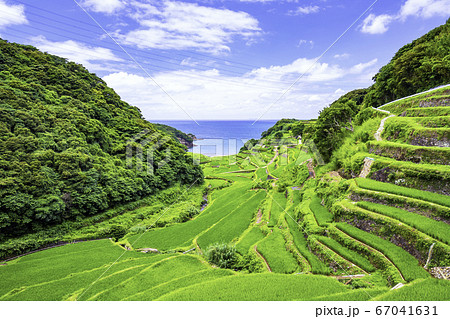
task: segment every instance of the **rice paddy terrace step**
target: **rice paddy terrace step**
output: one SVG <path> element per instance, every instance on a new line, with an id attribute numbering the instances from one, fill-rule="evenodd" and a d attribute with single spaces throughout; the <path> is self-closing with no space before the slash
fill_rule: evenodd
<path id="1" fill-rule="evenodd" d="M 450 114 L 450 107 L 448 106 L 441 106 L 443 107 L 423 108 L 408 108 L 403 111 L 399 116 L 404 117 L 427 117 L 431 118 L 435 116 L 449 116 Z"/>
<path id="2" fill-rule="evenodd" d="M 401 143 L 386 141 L 369 141 L 367 144 L 370 153 L 378 156 L 391 158 L 400 161 L 406 161 L 420 164 L 424 163 L 427 164 L 450 165 L 450 148 L 418 146 Z"/>
<path id="3" fill-rule="evenodd" d="M 368 246 L 369 246 L 380 252 L 388 258 L 399 270 L 406 281 L 411 281 L 420 278 L 427 278 L 431 275 L 421 267 L 420 267 L 417 260 L 410 254 L 403 249 L 390 242 L 370 233 L 344 223 L 340 223 L 335 226 L 349 236 L 354 238 Z"/>
<path id="4" fill-rule="evenodd" d="M 450 246 L 437 239 L 432 238 L 427 234 L 398 220 L 388 216 L 388 213 L 384 214 L 373 211 L 376 209 L 368 210 L 355 205 L 347 201 L 343 201 L 336 206 L 337 219 L 342 220 L 351 220 L 351 223 L 357 226 L 367 232 L 372 232 L 381 238 L 385 238 L 390 241 L 390 245 L 395 245 L 406 253 L 410 255 L 412 261 L 415 258 L 423 264 L 425 264 L 429 251 L 430 246 L 434 245 L 432 264 L 446 266 L 448 262 L 448 257 L 450 253 Z M 403 216 L 402 219 L 408 219 L 409 222 L 416 222 L 416 220 Z M 427 227 L 423 226 L 422 229 L 430 231 Z M 447 225 L 442 224 L 443 228 Z M 438 237 L 438 234 L 433 237 Z M 436 222 L 431 220 L 429 222 Z"/>
<path id="5" fill-rule="evenodd" d="M 442 194 L 450 194 L 450 166 L 424 163 L 416 163 L 405 161 L 401 161 L 387 157 L 386 157 L 364 152 L 365 153 L 358 153 L 351 159 L 357 163 L 363 163 L 365 158 L 368 157 L 375 159 L 370 168 L 369 178 L 389 183 L 406 185 L 411 188 L 427 190 Z"/>
<path id="6" fill-rule="evenodd" d="M 380 109 L 389 111 L 397 115 L 401 114 L 405 109 L 414 108 L 426 108 L 446 106 L 450 106 L 450 85 L 445 86 L 441 87 L 407 97 L 388 103 L 380 107 Z"/>

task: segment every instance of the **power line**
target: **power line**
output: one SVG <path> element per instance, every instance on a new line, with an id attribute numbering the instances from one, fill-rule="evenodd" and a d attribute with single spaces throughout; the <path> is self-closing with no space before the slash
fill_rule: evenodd
<path id="1" fill-rule="evenodd" d="M 214 78 L 202 75 L 198 75 L 189 73 L 186 73 L 186 71 L 177 70 L 164 68 L 160 66 L 147 63 L 149 62 L 140 62 L 140 63 L 151 66 L 149 67 L 160 69 L 160 71 L 169 71 L 178 72 L 181 76 L 189 78 L 204 80 L 208 80 L 209 82 L 213 82 L 217 83 L 226 84 L 233 86 L 249 88 L 256 89 L 264 89 L 276 91 L 280 91 L 280 88 L 271 87 L 256 85 L 249 83 L 238 82 L 230 80 L 226 80 L 219 78 Z M 84 52 L 68 49 L 64 50 L 75 53 L 82 54 L 86 56 L 90 56 L 94 58 L 98 58 L 98 55 L 90 55 L 83 51 Z M 5 34 L 10 34 L 15 37 L 23 39 L 28 41 L 28 38 L 19 36 L 11 33 L 9 31 L 1 33 Z M 17 32 L 32 36 L 35 35 L 21 30 L 14 30 L 14 32 Z M 151 71 L 159 71 L 154 69 Z"/>
<path id="2" fill-rule="evenodd" d="M 225 62 L 224 66 L 235 68 L 247 70 L 252 70 L 256 68 L 261 68 L 261 66 L 254 65 L 231 60 L 218 57 L 212 57 L 211 55 L 203 54 L 199 52 L 195 52 L 187 50 L 182 50 L 189 53 L 192 55 L 181 54 L 179 49 L 177 52 L 170 52 L 173 54 L 190 58 L 194 57 L 191 55 L 203 57 L 203 59 L 207 58 L 209 60 L 213 59 Z M 87 23 L 55 12 L 31 5 L 18 0 L 13 0 L 16 2 L 38 10 L 64 18 L 75 22 L 84 24 L 92 27 L 98 27 L 91 23 Z M 241 65 L 247 68 L 239 67 L 233 64 Z M 273 71 L 273 73 L 284 74 L 280 72 Z M 59 23 L 64 23 L 63 21 Z M 137 50 L 136 48 L 132 50 Z M 195 58 L 202 59 L 197 57 Z"/>
<path id="3" fill-rule="evenodd" d="M 154 53 L 150 53 L 146 51 L 131 48 L 131 50 L 143 53 L 145 55 L 135 54 L 134 55 L 142 58 L 154 60 L 159 62 L 177 66 L 178 67 L 182 66 L 180 62 L 173 62 L 152 57 L 148 55 L 154 55 L 166 58 L 165 56 L 159 55 Z M 30 21 L 52 28 L 81 37 L 85 38 L 92 39 L 92 37 L 75 32 L 55 26 L 40 21 L 29 19 Z M 74 38 L 62 34 L 40 28 L 33 27 L 33 30 L 36 30 L 53 34 L 67 39 L 74 40 Z M 243 76 L 242 73 L 224 69 L 219 69 L 219 71 L 227 75 L 232 76 Z M 266 78 L 265 76 L 264 81 L 268 83 L 281 84 L 288 84 L 288 82 L 277 80 L 271 80 L 271 78 Z M 202 65 L 203 69 L 191 67 L 191 69 L 197 69 L 203 71 L 207 71 L 212 69 Z M 103 48 L 122 53 L 122 51 L 115 48 L 108 47 L 104 46 Z M 98 45 L 86 41 L 75 38 L 75 40 L 85 43 L 93 45 Z M 111 44 L 109 42 L 102 40 L 98 40 L 104 43 Z M 99 36 L 100 35 L 90 30 L 87 30 Z M 174 70 L 172 69 L 165 68 L 169 70 Z M 25 26 L 28 27 L 32 26 Z"/>

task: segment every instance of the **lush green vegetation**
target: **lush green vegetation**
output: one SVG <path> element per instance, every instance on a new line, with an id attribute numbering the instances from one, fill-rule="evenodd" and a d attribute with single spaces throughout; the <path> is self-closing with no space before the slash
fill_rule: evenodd
<path id="1" fill-rule="evenodd" d="M 240 236 L 249 226 L 252 219 L 257 212 L 258 207 L 266 195 L 264 191 L 259 191 L 246 201 L 241 201 L 238 207 L 234 209 L 224 218 L 216 224 L 212 226 L 198 238 L 198 243 L 201 248 L 206 247 L 214 243 L 227 243 Z"/>
<path id="2" fill-rule="evenodd" d="M 293 119 L 281 119 L 273 126 L 266 131 L 261 134 L 261 138 L 266 139 L 279 139 L 283 138 L 287 134 L 290 136 L 301 136 L 306 125 L 307 125 L 308 121 L 301 121 Z"/>
<path id="3" fill-rule="evenodd" d="M 432 92 L 428 92 L 405 98 L 387 104 L 382 107 L 383 110 L 386 110 L 398 115 L 403 115 L 404 111 L 414 108 L 421 108 L 424 106 L 438 107 L 442 106 L 446 106 L 450 91 L 447 86 L 443 88 L 437 89 Z M 440 116 L 440 114 L 430 114 L 427 116 L 434 116 L 432 117 Z"/>
<path id="4" fill-rule="evenodd" d="M 363 197 L 369 199 L 373 201 L 379 201 L 384 203 L 389 206 L 395 206 L 412 209 L 417 211 L 418 210 L 429 213 L 432 218 L 441 217 L 445 218 L 450 216 L 450 208 L 426 201 L 404 196 L 387 193 L 379 191 L 376 191 L 359 188 L 356 183 L 352 183 L 350 190 L 352 194 L 359 197 Z"/>
<path id="5" fill-rule="evenodd" d="M 369 106 L 377 107 L 388 102 L 432 88 L 442 84 L 446 84 L 450 82 L 450 67 L 447 62 L 450 55 L 447 49 L 449 45 L 448 35 L 450 31 L 450 20 L 445 24 L 436 28 L 420 38 L 406 45 L 399 50 L 392 59 L 389 64 L 385 65 L 374 78 L 375 83 L 370 89 L 365 101 Z"/>
<path id="6" fill-rule="evenodd" d="M 216 269 L 205 269 L 207 270 L 202 270 L 179 277 L 170 280 L 164 283 L 157 285 L 145 290 L 130 296 L 125 297 L 125 298 L 121 300 L 132 301 L 143 301 L 154 300 L 160 298 L 165 295 L 177 290 L 197 284 L 204 282 L 212 281 L 223 277 L 232 275 L 234 274 L 230 270 Z"/>
<path id="7" fill-rule="evenodd" d="M 373 272 L 377 269 L 363 256 L 343 246 L 331 238 L 322 236 L 318 236 L 318 240 L 332 250 L 344 258 L 352 262 L 359 267 L 368 272 Z"/>
<path id="8" fill-rule="evenodd" d="M 281 300 L 308 300 L 316 296 L 332 294 L 346 291 L 346 287 L 333 279 L 320 276 L 304 275 L 262 274 L 255 274 L 246 276 L 237 276 L 227 277 L 216 280 L 198 284 L 190 287 L 178 290 L 164 296 L 157 300 L 184 300 L 191 301 L 214 300 L 239 300 L 243 301 L 254 300 L 270 300 L 274 301 Z M 220 294 L 216 293 L 220 290 Z"/>
<path id="9" fill-rule="evenodd" d="M 410 108 L 405 110 L 402 114 L 403 116 L 410 117 L 427 117 L 442 116 L 446 116 L 450 115 L 450 107 L 446 106 L 444 107 L 422 108 Z"/>
<path id="10" fill-rule="evenodd" d="M 226 244 L 215 244 L 208 247 L 205 251 L 205 256 L 208 261 L 217 266 L 221 268 L 229 268 L 231 269 L 235 267 L 238 258 L 236 253 L 236 249 L 234 246 L 230 246 Z"/>
<path id="11" fill-rule="evenodd" d="M 448 266 L 450 250 L 448 232 L 450 211 L 448 153 L 448 89 L 444 88 L 392 103 L 383 107 L 397 115 L 387 120 L 379 142 L 380 121 L 389 114 L 370 107 L 449 81 L 446 48 L 448 23 L 400 50 L 388 66 L 381 69 L 372 88 L 349 92 L 324 109 L 317 120 L 303 121 L 284 119 L 262 134 L 262 140 L 251 139 L 237 155 L 209 158 L 199 155 L 194 162 L 184 151 L 194 137 L 169 127 L 150 124 L 142 119 L 139 110 L 125 103 L 99 79 L 79 66 L 40 52 L 33 48 L 0 42 L 0 99 L 0 145 L 0 255 L 2 259 L 52 243 L 85 239 L 110 238 L 49 249 L 0 264 L 0 300 L 338 300 L 445 299 L 447 284 L 431 278 L 423 266 L 433 245 L 428 267 Z M 172 160 L 147 176 L 147 162 L 136 157 L 131 164 L 126 159 L 127 146 L 146 152 L 154 148 L 158 160 L 164 158 L 168 146 L 173 153 Z M 144 144 L 130 139 L 145 128 L 163 143 L 148 139 Z M 404 287 L 393 291 L 387 290 L 400 282 L 410 282 Z M 424 81 L 432 68 L 439 69 L 430 81 Z M 360 278 L 347 278 L 349 274 L 366 274 Z"/>
<path id="12" fill-rule="evenodd" d="M 443 195 L 425 191 L 395 185 L 387 183 L 378 182 L 370 179 L 357 178 L 356 180 L 359 187 L 366 189 L 377 191 L 386 192 L 390 193 L 419 199 L 431 202 L 448 207 L 450 207 L 450 197 Z"/>
<path id="13" fill-rule="evenodd" d="M 311 197 L 311 201 L 309 207 L 314 214 L 315 217 L 319 226 L 324 226 L 329 223 L 333 221 L 333 216 L 328 210 L 326 207 L 322 206 L 321 201 L 321 199 L 315 194 Z"/>
<path id="14" fill-rule="evenodd" d="M 376 249 L 385 255 L 395 264 L 402 274 L 405 280 L 410 281 L 421 278 L 426 278 L 430 276 L 423 268 L 419 266 L 417 260 L 411 255 L 401 248 L 390 242 L 352 226 L 347 224 L 340 224 L 335 225 L 347 234 Z"/>
<path id="15" fill-rule="evenodd" d="M 287 216 L 286 215 L 286 219 L 288 226 L 289 224 L 289 229 L 293 237 L 294 242 L 297 248 L 301 255 L 307 259 L 311 267 L 311 272 L 319 274 L 329 274 L 330 270 L 323 262 L 319 260 L 317 256 L 312 253 L 309 249 L 307 241 L 304 236 L 304 233 L 300 231 L 299 227 L 294 220 Z"/>
<path id="16" fill-rule="evenodd" d="M 262 254 L 267 261 L 272 271 L 276 273 L 285 273 L 287 274 L 296 272 L 298 269 L 298 265 L 296 261 L 290 252 L 286 250 L 285 241 L 281 233 L 277 228 L 271 234 L 264 239 L 259 242 L 257 247 L 258 251 Z"/>
<path id="17" fill-rule="evenodd" d="M 438 147 L 428 147 L 383 141 L 370 141 L 367 143 L 369 150 L 369 152 L 380 156 L 393 158 L 402 161 L 408 161 L 416 163 L 426 163 L 444 165 L 450 162 L 450 151 L 448 148 Z"/>
<path id="18" fill-rule="evenodd" d="M 344 95 L 328 107 L 324 108 L 320 113 L 317 121 L 306 129 L 305 137 L 313 140 L 318 150 L 325 161 L 330 160 L 332 153 L 340 147 L 345 137 L 355 130 L 353 121 L 359 111 L 367 90 L 355 90 Z"/>
<path id="19" fill-rule="evenodd" d="M 249 232 L 246 233 L 242 238 L 236 245 L 236 248 L 239 253 L 243 255 L 247 253 L 251 246 L 252 246 L 259 241 L 264 238 L 264 234 L 262 232 L 259 227 L 252 227 Z"/>
<path id="20" fill-rule="evenodd" d="M 389 300 L 390 301 L 448 301 L 448 292 L 450 285 L 449 281 L 445 280 L 440 280 L 433 278 L 429 278 L 431 279 L 419 280 L 407 285 L 401 289 L 392 290 L 373 299 L 381 302 L 381 300 L 385 301 Z"/>
<path id="21" fill-rule="evenodd" d="M 180 142 L 184 145 L 188 147 L 192 147 L 195 136 L 192 134 L 187 134 L 177 129 L 167 125 L 156 123 L 154 124 L 153 124 L 157 129 L 167 134 L 172 136 L 175 140 Z"/>
<path id="22" fill-rule="evenodd" d="M 193 239 L 231 213 L 242 203 L 246 201 L 255 194 L 251 192 L 246 192 L 248 185 L 238 185 L 236 186 L 217 191 L 216 197 L 208 208 L 203 211 L 198 217 L 194 219 L 181 224 L 176 224 L 172 226 L 164 228 L 160 228 L 149 231 L 142 235 L 136 235 L 129 238 L 129 242 L 136 248 L 145 248 L 149 247 L 161 250 L 169 250 L 177 248 L 188 248 L 192 245 Z"/>
<path id="23" fill-rule="evenodd" d="M 270 213 L 270 217 L 269 226 L 276 226 L 278 223 L 279 218 L 280 218 L 282 213 L 286 208 L 287 201 L 286 194 L 282 193 L 275 192 L 271 194 L 272 198 L 271 197 L 272 201 Z"/>
<path id="24" fill-rule="evenodd" d="M 357 205 L 365 209 L 384 215 L 394 218 L 403 222 L 445 243 L 450 244 L 450 225 L 446 224 L 447 223 L 437 221 L 430 218 L 393 207 L 367 202 L 358 202 Z"/>
<path id="25" fill-rule="evenodd" d="M 104 271 L 104 265 L 112 262 L 123 253 L 123 249 L 114 245 L 108 240 L 95 241 L 63 246 L 47 250 L 37 253 L 25 256 L 7 265 L 1 267 L 0 271 L 2 275 L 2 284 L 0 288 L 0 297 L 16 289 L 20 291 L 22 287 L 41 284 L 46 282 L 50 282 L 62 279 L 76 273 L 87 273 L 92 269 L 98 269 L 95 275 L 99 276 L 101 271 Z M 132 254 L 133 257 L 140 257 L 138 254 L 129 252 L 121 261 L 126 262 Z M 69 293 L 66 288 L 65 294 Z M 86 281 L 90 281 L 89 277 Z"/>
<path id="26" fill-rule="evenodd" d="M 106 86 L 105 82 L 81 66 L 59 57 L 39 52 L 35 47 L 13 44 L 0 39 L 0 177 L 1 181 L 0 202 L 0 240 L 41 230 L 49 226 L 68 220 L 77 220 L 100 213 L 111 207 L 140 199 L 177 183 L 187 184 L 202 183 L 202 172 L 200 166 L 194 166 L 182 145 L 156 129 L 153 125 L 143 119 L 139 110 L 122 101 L 114 91 Z M 127 147 L 142 150 L 145 154 L 153 149 L 155 163 L 161 162 L 169 151 L 171 155 L 161 167 L 154 168 L 136 158 L 133 163 L 127 161 Z M 151 141 L 144 145 L 140 144 L 141 140 L 132 139 L 145 131 L 143 135 Z"/>

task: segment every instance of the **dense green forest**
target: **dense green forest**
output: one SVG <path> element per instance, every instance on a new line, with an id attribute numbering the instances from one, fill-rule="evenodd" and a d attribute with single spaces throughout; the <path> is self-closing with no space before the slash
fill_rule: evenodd
<path id="1" fill-rule="evenodd" d="M 196 137 L 192 134 L 187 134 L 173 127 L 164 124 L 154 123 L 152 124 L 159 130 L 172 136 L 175 140 L 180 142 L 184 145 L 188 147 L 193 147 L 193 142 Z"/>
<path id="2" fill-rule="evenodd" d="M 450 78 L 450 55 L 449 51 L 450 45 L 450 18 L 445 24 L 434 29 L 423 36 L 404 46 L 399 50 L 388 64 L 381 68 L 379 72 L 374 76 L 374 85 L 370 87 L 367 95 L 364 100 L 367 106 L 376 107 L 405 96 L 411 95 L 449 82 Z"/>
<path id="3" fill-rule="evenodd" d="M 184 146 L 143 119 L 139 109 L 126 103 L 102 80 L 79 65 L 56 56 L 40 52 L 35 47 L 0 41 L 0 239 L 40 230 L 52 224 L 60 223 L 66 220 L 78 220 L 104 211 L 114 206 L 139 199 L 175 184 L 203 183 L 203 174 L 201 168 L 194 165 L 186 153 Z M 153 164 L 134 158 L 139 163 L 127 163 L 127 147 L 154 153 Z M 144 131 L 145 144 L 132 138 Z"/>

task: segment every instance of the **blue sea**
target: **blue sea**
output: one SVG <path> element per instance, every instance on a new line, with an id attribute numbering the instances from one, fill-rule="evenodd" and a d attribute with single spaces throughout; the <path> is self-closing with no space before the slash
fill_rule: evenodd
<path id="1" fill-rule="evenodd" d="M 232 155 L 237 154 L 246 141 L 252 138 L 257 139 L 261 138 L 261 133 L 273 126 L 277 120 L 269 120 L 259 121 L 252 125 L 254 121 L 249 120 L 243 121 L 197 121 L 199 125 L 192 121 L 154 121 L 157 123 L 166 124 L 186 133 L 191 133 L 195 135 L 198 140 L 194 142 L 194 148 L 188 150 L 195 153 L 200 153 L 207 156 L 215 156 Z"/>

